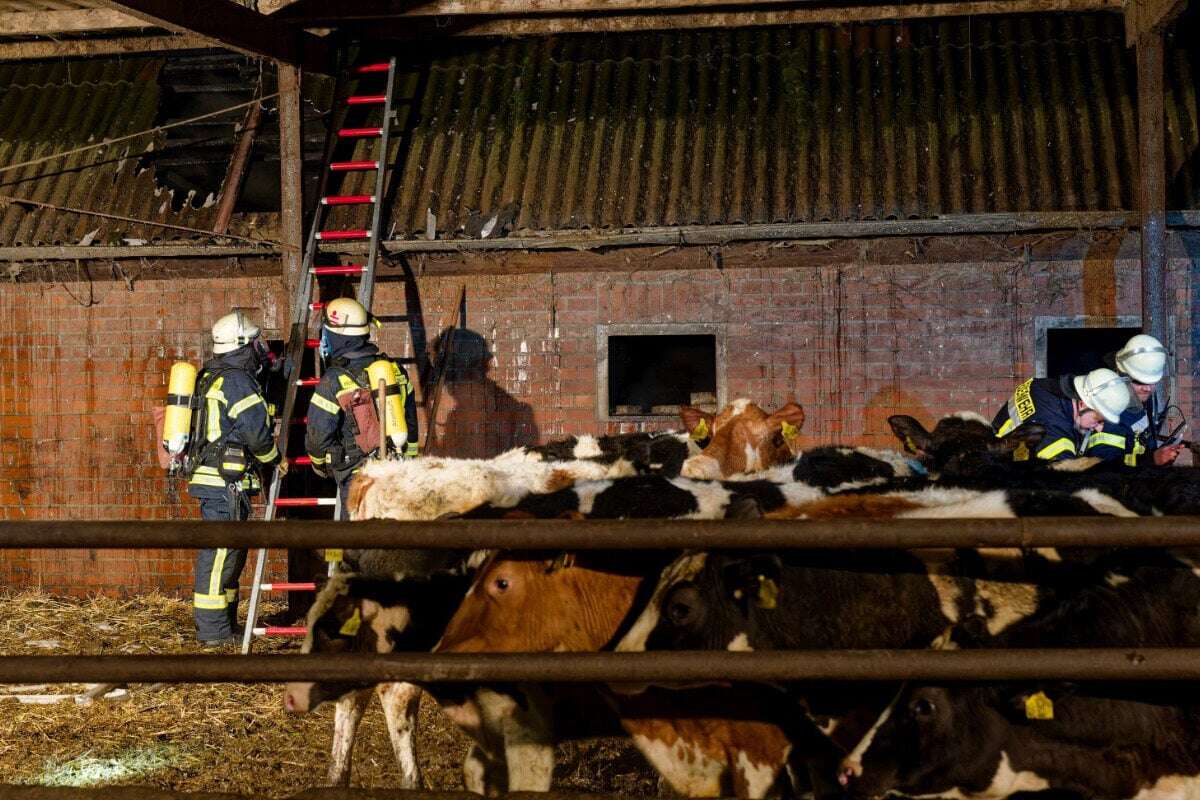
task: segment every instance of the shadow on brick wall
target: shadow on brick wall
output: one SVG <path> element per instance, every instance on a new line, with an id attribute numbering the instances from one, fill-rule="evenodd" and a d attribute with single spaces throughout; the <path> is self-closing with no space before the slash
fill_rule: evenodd
<path id="1" fill-rule="evenodd" d="M 493 356 L 483 335 L 466 328 L 446 328 L 435 340 L 433 352 L 439 354 L 451 351 L 440 386 L 441 397 L 430 452 L 444 456 L 487 458 L 516 446 L 538 443 L 539 433 L 531 406 L 516 399 L 489 377 L 493 364 Z"/>

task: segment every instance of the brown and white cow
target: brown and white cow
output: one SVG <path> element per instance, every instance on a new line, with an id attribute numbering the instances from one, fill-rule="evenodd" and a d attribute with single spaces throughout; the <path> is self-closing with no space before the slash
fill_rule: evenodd
<path id="1" fill-rule="evenodd" d="M 483 567 L 436 649 L 441 652 L 500 652 L 595 651 L 610 645 L 618 636 L 648 577 L 656 576 L 668 557 L 661 554 L 591 552 L 548 558 L 534 554 L 500 554 Z M 688 796 L 715 796 L 762 797 L 786 764 L 790 740 L 770 718 L 780 707 L 770 691 L 703 688 L 690 693 L 658 691 L 613 700 L 621 724 L 644 755 L 674 790 Z M 479 743 L 466 770 L 469 779 L 506 769 L 509 791 L 549 789 L 557 724 L 546 689 L 525 685 L 501 691 L 484 687 L 452 704 L 441 698 L 444 710 Z"/>
<path id="2" fill-rule="evenodd" d="M 769 413 L 743 397 L 735 401 L 716 415 L 686 406 L 680 412 L 685 425 L 696 439 L 707 433 L 711 438 L 702 452 L 687 459 L 683 464 L 681 474 L 685 477 L 714 480 L 738 474 L 762 472 L 794 460 L 800 451 L 799 432 L 806 418 L 803 410 L 797 403 L 789 402 L 776 411 Z"/>

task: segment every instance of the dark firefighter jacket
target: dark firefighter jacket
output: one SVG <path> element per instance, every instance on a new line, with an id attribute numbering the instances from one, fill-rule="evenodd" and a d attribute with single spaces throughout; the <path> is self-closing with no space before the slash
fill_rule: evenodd
<path id="1" fill-rule="evenodd" d="M 257 357 L 250 347 L 242 347 L 232 352 L 215 357 L 204 364 L 197 381 L 198 400 L 204 407 L 197 410 L 196 422 L 203 428 L 196 432 L 198 444 L 195 467 L 189 479 L 189 494 L 195 497 L 222 497 L 226 491 L 226 480 L 218 473 L 218 464 L 227 443 L 241 445 L 247 453 L 261 464 L 273 464 L 279 456 L 274 440 L 270 413 L 255 376 L 259 368 Z M 242 489 L 257 489 L 257 482 L 251 471 L 242 482 Z"/>
<path id="2" fill-rule="evenodd" d="M 1141 463 L 1153 463 L 1152 454 L 1159 444 L 1151 429 L 1151 413 L 1154 400 L 1152 395 L 1148 406 L 1143 406 L 1133 397 L 1129 408 L 1124 411 L 1117 423 L 1105 423 L 1104 430 L 1089 436 L 1085 451 L 1086 455 L 1108 460 L 1121 459 L 1128 466 L 1137 466 Z M 1109 353 L 1104 358 L 1104 365 L 1120 373 L 1116 364 L 1115 353 Z"/>
<path id="3" fill-rule="evenodd" d="M 331 471 L 339 482 L 351 475 L 371 453 L 365 453 L 358 447 L 352 430 L 338 401 L 342 395 L 370 385 L 365 371 L 367 366 L 378 359 L 389 359 L 372 343 L 349 337 L 334 336 L 334 345 L 329 364 L 310 401 L 305 446 L 315 468 L 324 473 Z M 403 454 L 412 457 L 418 454 L 418 425 L 415 402 L 406 371 L 398 364 L 391 360 L 403 407 L 407 442 Z"/>
<path id="4" fill-rule="evenodd" d="M 1055 378 L 1030 379 L 1018 386 L 1009 402 L 999 410 L 991 424 L 999 437 L 1006 435 L 1020 425 L 1032 421 L 1045 426 L 1046 431 L 1034 454 L 1039 458 L 1049 460 L 1063 459 L 1080 455 L 1080 450 L 1084 443 L 1084 435 L 1075 428 L 1072 403 L 1075 393 L 1071 375 Z"/>

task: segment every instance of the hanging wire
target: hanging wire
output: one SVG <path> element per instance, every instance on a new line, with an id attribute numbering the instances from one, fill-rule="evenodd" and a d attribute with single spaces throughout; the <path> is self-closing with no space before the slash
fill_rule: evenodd
<path id="1" fill-rule="evenodd" d="M 264 96 L 255 98 L 251 100 L 186 119 L 165 124 L 131 134 L 86 145 L 39 158 L 0 167 L 0 173 L 6 172 L 54 160 L 78 153 L 141 137 L 216 116 L 222 115 L 232 111 L 279 97 L 279 92 Z"/>

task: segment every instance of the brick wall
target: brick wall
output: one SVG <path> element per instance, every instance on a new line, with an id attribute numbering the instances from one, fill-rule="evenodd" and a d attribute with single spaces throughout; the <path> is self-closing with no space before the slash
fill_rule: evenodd
<path id="1" fill-rule="evenodd" d="M 482 458 L 519 443 L 550 440 L 574 433 L 631 430 L 644 423 L 599 423 L 596 417 L 596 325 L 629 323 L 720 323 L 729 348 L 724 368 L 730 397 L 746 396 L 771 409 L 794 397 L 808 412 L 803 432 L 808 445 L 837 441 L 892 446 L 886 416 L 907 412 L 926 422 L 963 408 L 991 414 L 1034 369 L 1034 319 L 1041 315 L 1114 317 L 1141 313 L 1136 238 L 1100 235 L 1031 249 L 1001 250 L 982 261 L 921 263 L 913 253 L 883 263 L 671 271 L 538 273 L 502 277 L 422 278 L 418 288 L 431 343 L 453 320 L 460 284 L 467 283 L 465 327 L 473 333 L 456 338 L 456 365 L 440 397 L 433 451 Z M 8 519 L 159 518 L 196 514 L 193 502 L 171 503 L 154 459 L 150 409 L 162 402 L 168 365 L 182 355 L 198 363 L 210 321 L 236 305 L 257 309 L 269 333 L 277 330 L 278 279 L 241 278 L 125 283 L 9 284 L 0 298 L 0 517 Z M 0 551 L 0 581 L 9 586 L 41 585 L 52 591 L 129 591 L 153 587 L 186 593 L 191 582 L 189 552 L 19 552 Z M 1200 410 L 1193 390 L 1199 282 L 1200 245 L 1176 236 L 1170 248 L 1170 312 L 1175 318 L 1176 393 L 1192 416 Z M 376 313 L 402 313 L 405 303 L 403 284 L 383 282 L 376 291 Z M 384 330 L 381 344 L 395 356 L 411 352 L 403 326 Z"/>

